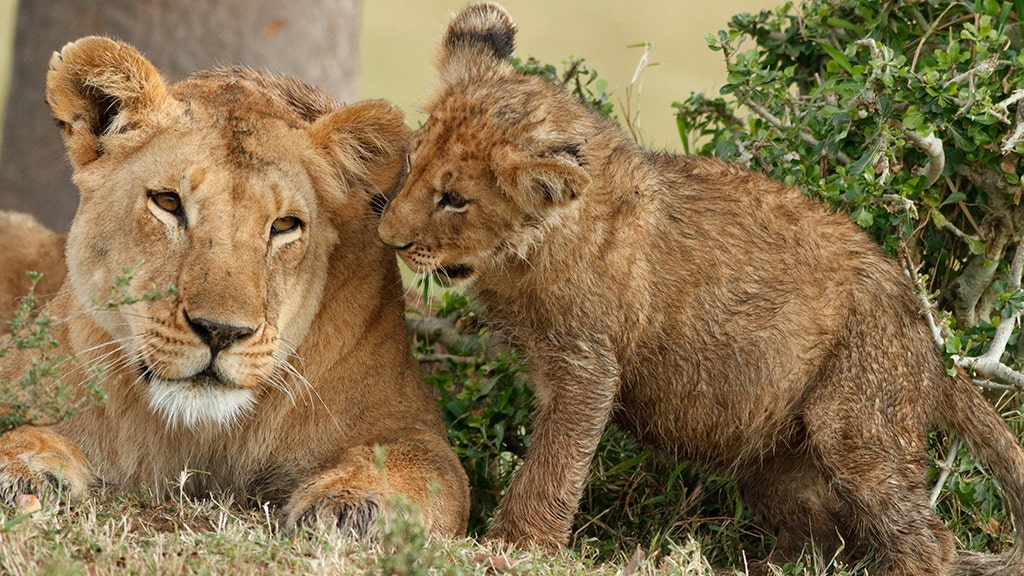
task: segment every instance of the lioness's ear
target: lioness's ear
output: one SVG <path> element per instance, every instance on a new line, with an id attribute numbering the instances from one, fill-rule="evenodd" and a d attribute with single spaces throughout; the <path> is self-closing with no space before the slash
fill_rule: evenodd
<path id="1" fill-rule="evenodd" d="M 579 150 L 574 146 L 554 148 L 541 154 L 510 150 L 498 153 L 494 160 L 494 166 L 499 186 L 510 192 L 532 200 L 539 204 L 563 204 L 572 200 L 584 192 L 591 182 L 591 178 L 583 168 L 577 156 L 571 152 Z"/>
<path id="2" fill-rule="evenodd" d="M 509 14 L 502 6 L 492 2 L 483 2 L 467 6 L 451 22 L 441 44 L 437 59 L 437 66 L 442 80 L 452 83 L 478 70 L 492 69 L 497 63 L 508 60 L 514 50 L 515 42 L 516 26 Z"/>
<path id="3" fill-rule="evenodd" d="M 338 179 L 349 189 L 372 184 L 371 195 L 383 194 L 393 186 L 404 164 L 411 131 L 404 121 L 404 115 L 400 109 L 381 99 L 351 104 L 317 119 L 310 129 L 310 136 L 313 143 L 331 163 Z"/>
<path id="4" fill-rule="evenodd" d="M 138 128 L 147 123 L 150 115 L 166 106 L 172 101 L 165 83 L 153 65 L 131 46 L 102 37 L 86 37 L 74 42 L 69 43 L 51 57 L 46 85 L 46 99 L 54 116 L 63 129 L 65 142 L 71 162 L 76 169 L 99 157 L 103 152 L 102 137 L 127 132 Z"/>

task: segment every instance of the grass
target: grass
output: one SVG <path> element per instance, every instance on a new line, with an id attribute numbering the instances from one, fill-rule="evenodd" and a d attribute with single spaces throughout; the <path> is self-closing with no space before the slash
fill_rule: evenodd
<path id="1" fill-rule="evenodd" d="M 382 542 L 373 545 L 352 541 L 334 530 L 306 530 L 293 534 L 282 531 L 271 509 L 245 509 L 226 498 L 154 502 L 148 498 L 101 491 L 72 506 L 44 505 L 43 510 L 28 518 L 9 508 L 0 513 L 0 574 L 34 574 L 230 574 L 235 575 L 283 573 L 350 574 L 494 574 L 493 566 L 473 559 L 498 553 L 469 539 L 428 541 L 421 527 L 410 521 L 395 522 L 386 532 Z M 627 562 L 594 563 L 585 547 L 582 551 L 550 557 L 532 552 L 509 552 L 497 562 L 509 566 L 501 572 L 557 574 L 620 574 Z M 672 573 L 706 574 L 706 565 L 693 541 L 659 562 L 640 562 L 634 574 L 657 574 L 660 567 Z"/>
<path id="2" fill-rule="evenodd" d="M 676 488 L 658 491 L 661 499 L 651 497 L 652 487 L 665 481 L 659 474 L 665 462 L 651 453 L 610 468 L 597 465 L 569 550 L 552 557 L 538 550 L 497 549 L 470 539 L 428 539 L 422 526 L 412 520 L 398 518 L 385 527 L 381 540 L 375 543 L 355 542 L 333 529 L 307 529 L 294 533 L 283 530 L 272 507 L 245 507 L 224 495 L 195 500 L 182 495 L 159 501 L 145 494 L 129 494 L 113 489 L 101 489 L 77 503 L 44 502 L 41 510 L 29 516 L 9 507 L 0 507 L 0 575 L 126 574 L 322 574 L 469 575 L 473 574 L 636 575 L 686 574 L 698 576 L 714 574 L 711 564 L 741 567 L 735 574 L 744 574 L 745 557 L 738 552 L 741 539 L 756 549 L 765 536 L 740 521 L 694 515 L 708 495 L 705 490 L 720 490 L 723 484 L 708 489 L 699 482 L 688 497 L 678 502 L 663 502 Z M 779 569 L 778 574 L 815 574 L 845 576 L 854 572 L 809 556 Z M 613 450 L 623 437 L 614 430 L 604 443 L 605 451 Z M 674 520 L 651 532 L 652 526 L 674 516 Z M 647 525 L 638 538 L 629 531 Z M 681 481 L 687 472 L 678 470 L 674 477 Z"/>

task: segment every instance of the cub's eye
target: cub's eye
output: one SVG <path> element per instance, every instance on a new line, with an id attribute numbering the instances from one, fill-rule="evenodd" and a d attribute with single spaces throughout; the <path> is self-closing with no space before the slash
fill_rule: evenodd
<path id="1" fill-rule="evenodd" d="M 302 225 L 301 220 L 293 216 L 284 216 L 286 217 L 281 217 L 274 220 L 271 226 L 271 234 L 274 235 L 282 234 L 296 230 Z"/>
<path id="2" fill-rule="evenodd" d="M 437 206 L 440 208 L 446 208 L 451 210 L 460 212 L 464 210 L 468 204 L 468 200 L 454 192 L 442 192 L 437 200 Z"/>
<path id="3" fill-rule="evenodd" d="M 169 190 L 149 190 L 147 194 L 151 202 L 162 210 L 179 217 L 183 217 L 181 198 L 177 193 Z"/>

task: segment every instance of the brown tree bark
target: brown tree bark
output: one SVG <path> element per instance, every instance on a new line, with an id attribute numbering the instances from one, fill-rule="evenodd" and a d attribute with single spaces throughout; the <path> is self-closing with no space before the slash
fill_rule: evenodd
<path id="1" fill-rule="evenodd" d="M 77 192 L 72 184 L 60 136 L 44 100 L 45 77 L 50 55 L 68 42 L 87 35 L 102 34 L 132 43 L 151 59 L 167 80 L 176 81 L 197 70 L 232 64 L 294 76 L 319 87 L 341 100 L 351 101 L 355 94 L 360 0 L 60 0 L 20 0 L 18 10 L 17 27 L 9 96 L 6 108 L 0 162 L 0 208 L 33 213 L 41 222 L 60 231 L 67 229 L 77 207 Z"/>

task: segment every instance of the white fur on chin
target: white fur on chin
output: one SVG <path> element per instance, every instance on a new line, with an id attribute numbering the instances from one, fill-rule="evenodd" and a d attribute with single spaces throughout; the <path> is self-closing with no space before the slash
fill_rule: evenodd
<path id="1" fill-rule="evenodd" d="M 165 419 L 170 428 L 184 427 L 194 429 L 207 425 L 230 427 L 240 418 L 252 412 L 256 401 L 255 396 L 251 390 L 221 386 L 198 385 L 187 381 L 170 381 L 155 379 L 147 385 L 150 408 Z"/>

